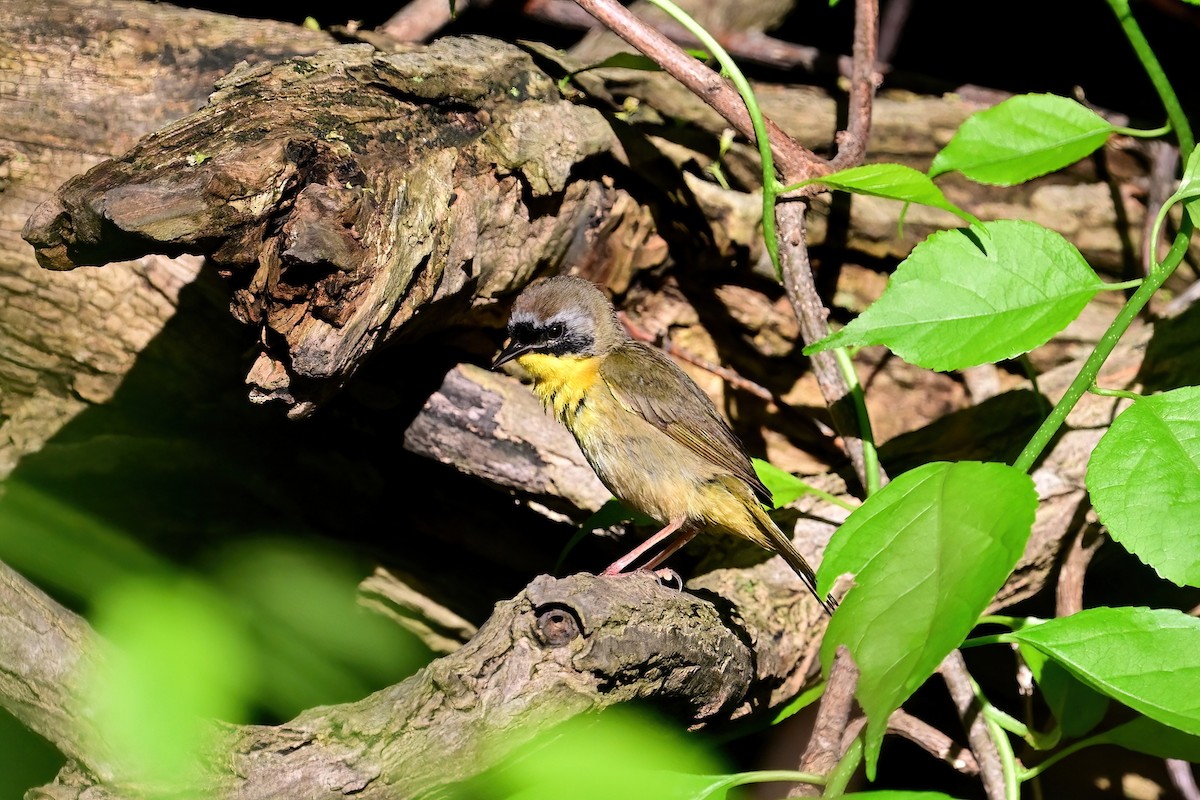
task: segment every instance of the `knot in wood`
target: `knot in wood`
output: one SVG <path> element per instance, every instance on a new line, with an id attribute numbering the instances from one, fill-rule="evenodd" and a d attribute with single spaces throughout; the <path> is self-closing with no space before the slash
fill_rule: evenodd
<path id="1" fill-rule="evenodd" d="M 559 605 L 546 605 L 537 609 L 537 622 L 536 629 L 538 637 L 544 644 L 553 647 L 560 647 L 569 643 L 580 636 L 582 627 L 578 618 L 573 610 L 565 606 Z"/>

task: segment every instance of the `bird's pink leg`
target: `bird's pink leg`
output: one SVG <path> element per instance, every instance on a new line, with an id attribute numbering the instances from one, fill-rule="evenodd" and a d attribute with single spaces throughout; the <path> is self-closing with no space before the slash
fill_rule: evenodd
<path id="1" fill-rule="evenodd" d="M 697 533 L 696 529 L 679 531 L 687 518 L 681 517 L 670 521 L 667 526 L 653 535 L 633 550 L 613 563 L 603 571 L 602 575 L 615 575 L 621 573 L 634 562 L 652 548 L 672 535 L 678 533 L 677 540 L 673 542 L 660 554 L 653 558 L 645 567 L 646 569 L 656 566 L 691 540 Z"/>
<path id="2" fill-rule="evenodd" d="M 650 559 L 641 569 L 651 570 L 666 561 L 669 557 L 682 548 L 698 535 L 700 529 L 696 528 L 680 530 L 674 539 L 659 553 Z M 667 572 L 671 571 L 668 567 Z"/>

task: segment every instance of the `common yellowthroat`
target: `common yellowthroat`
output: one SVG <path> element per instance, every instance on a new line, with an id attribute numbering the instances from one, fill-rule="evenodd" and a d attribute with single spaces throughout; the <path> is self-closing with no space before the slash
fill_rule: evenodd
<path id="1" fill-rule="evenodd" d="M 515 359 L 533 378 L 534 390 L 575 437 L 585 457 L 606 487 L 623 502 L 666 526 L 640 546 L 608 567 L 603 574 L 618 574 L 656 545 L 670 539 L 662 550 L 642 566 L 654 568 L 703 530 L 734 534 L 780 554 L 829 613 L 837 606 L 832 597 L 821 598 L 811 566 L 767 515 L 761 502 L 770 502 L 770 493 L 754 473 L 750 458 L 706 394 L 667 356 L 629 336 L 610 301 L 598 287 L 584 279 L 562 276 L 534 282 L 517 297 L 508 321 L 508 341 L 493 362 L 493 368 Z"/>

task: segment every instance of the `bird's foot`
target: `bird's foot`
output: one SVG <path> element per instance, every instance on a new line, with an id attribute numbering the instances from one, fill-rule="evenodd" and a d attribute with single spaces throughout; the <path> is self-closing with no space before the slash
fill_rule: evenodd
<path id="1" fill-rule="evenodd" d="M 636 574 L 652 574 L 664 585 L 682 591 L 684 584 L 683 580 L 679 573 L 673 569 L 665 567 L 654 569 L 642 568 L 626 571 L 610 567 L 599 574 L 607 577 Z"/>

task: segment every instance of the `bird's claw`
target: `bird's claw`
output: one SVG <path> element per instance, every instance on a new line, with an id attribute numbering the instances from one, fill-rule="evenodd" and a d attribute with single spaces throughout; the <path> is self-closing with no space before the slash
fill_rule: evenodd
<path id="1" fill-rule="evenodd" d="M 683 581 L 678 572 L 670 568 L 664 567 L 653 570 L 652 572 L 659 580 L 663 585 L 674 588 L 678 591 L 682 591 L 684 587 Z"/>

